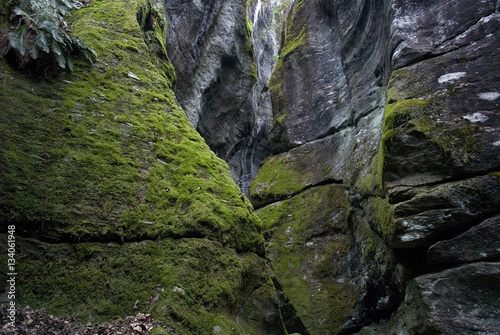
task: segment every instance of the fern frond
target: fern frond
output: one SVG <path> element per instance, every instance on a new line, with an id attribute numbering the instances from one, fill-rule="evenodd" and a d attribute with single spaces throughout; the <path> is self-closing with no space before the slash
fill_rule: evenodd
<path id="1" fill-rule="evenodd" d="M 74 63 L 71 55 L 79 52 L 91 63 L 98 57 L 94 50 L 86 46 L 77 38 L 69 34 L 69 28 L 64 19 L 64 15 L 70 15 L 71 10 L 82 8 L 84 5 L 80 0 L 16 0 L 17 6 L 13 9 L 12 24 L 18 27 L 9 32 L 8 36 L 10 49 L 18 50 L 18 61 L 21 68 L 32 60 L 41 59 L 40 50 L 48 54 L 42 57 L 52 57 L 52 60 L 56 60 L 59 67 L 73 69 Z M 8 51 L 1 51 L 4 53 Z"/>
<path id="2" fill-rule="evenodd" d="M 67 55 L 66 57 L 66 61 L 67 65 L 71 72 L 72 70 L 73 72 L 74 63 L 71 57 L 72 56 Z"/>
<path id="3" fill-rule="evenodd" d="M 38 47 L 37 43 L 33 43 L 29 51 L 30 57 L 34 60 L 36 60 L 38 57 L 39 56 Z"/>
<path id="4" fill-rule="evenodd" d="M 54 39 L 52 42 L 52 48 L 51 48 L 54 53 L 59 56 L 63 55 L 62 54 L 62 51 L 57 40 Z"/>
<path id="5" fill-rule="evenodd" d="M 56 61 L 58 62 L 59 67 L 64 68 L 66 67 L 66 60 L 64 56 L 65 55 L 59 54 L 55 54 Z"/>
<path id="6" fill-rule="evenodd" d="M 16 30 L 17 31 L 13 31 L 9 32 L 9 43 L 11 47 L 17 50 L 21 49 L 20 48 L 20 31 Z"/>
<path id="7" fill-rule="evenodd" d="M 48 42 L 45 33 L 42 31 L 37 29 L 36 33 L 37 33 L 36 43 L 40 48 L 42 50 L 47 53 L 51 52 L 50 51 L 49 43 Z"/>

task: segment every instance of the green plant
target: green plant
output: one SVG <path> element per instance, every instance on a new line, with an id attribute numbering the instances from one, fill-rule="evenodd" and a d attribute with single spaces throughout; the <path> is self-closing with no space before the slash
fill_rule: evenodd
<path id="1" fill-rule="evenodd" d="M 38 63 L 49 67 L 55 61 L 60 68 L 68 68 L 73 71 L 73 56 L 81 52 L 88 61 L 92 62 L 96 56 L 94 50 L 86 46 L 77 38 L 69 34 L 70 27 L 64 18 L 71 10 L 79 9 L 85 5 L 81 1 L 73 0 L 36 0 L 32 1 L 20 0 L 13 6 L 12 27 L 3 40 L 2 53 L 5 55 L 14 50 L 14 56 L 19 68 L 23 68 L 29 64 Z"/>

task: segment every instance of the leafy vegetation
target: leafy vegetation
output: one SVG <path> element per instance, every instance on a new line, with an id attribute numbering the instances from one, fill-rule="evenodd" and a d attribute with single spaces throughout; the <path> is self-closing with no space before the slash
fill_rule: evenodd
<path id="1" fill-rule="evenodd" d="M 93 62 L 96 56 L 94 50 L 86 46 L 77 38 L 69 34 L 70 27 L 64 18 L 68 15 L 71 10 L 83 8 L 84 4 L 76 0 L 37 0 L 33 1 L 19 0 L 13 5 L 11 27 L 4 36 L 1 43 L 1 52 L 16 63 L 19 68 L 26 68 L 36 73 L 44 73 L 56 71 L 57 67 L 73 69 L 74 64 L 73 57 L 77 54 L 82 54 L 89 62 Z"/>

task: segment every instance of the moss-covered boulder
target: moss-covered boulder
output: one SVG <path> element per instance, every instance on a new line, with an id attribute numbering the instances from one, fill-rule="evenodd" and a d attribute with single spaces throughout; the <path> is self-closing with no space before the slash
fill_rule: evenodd
<path id="1" fill-rule="evenodd" d="M 273 286 L 261 257 L 264 251 L 259 219 L 232 179 L 226 163 L 216 157 L 189 123 L 172 92 L 175 76 L 164 48 L 166 27 L 162 1 L 96 1 L 72 14 L 72 33 L 97 52 L 98 58 L 93 66 L 76 61 L 74 72 L 52 78 L 31 78 L 14 70 L 4 60 L 0 60 L 0 142 L 0 218 L 2 233 L 9 225 L 14 225 L 17 244 L 17 304 L 41 308 L 58 315 L 72 313 L 82 320 L 103 320 L 139 312 L 153 312 L 157 319 L 170 320 L 181 333 L 212 333 L 215 326 L 222 333 L 283 333 Z M 258 318 L 246 306 L 259 306 L 266 311 L 266 317 Z M 1 281 L 5 281 L 6 252 L 2 251 Z"/>
<path id="2" fill-rule="evenodd" d="M 282 311 L 287 314 L 285 324 L 289 333 L 323 334 L 328 333 L 336 334 L 349 332 L 365 323 L 365 318 L 386 312 L 388 308 L 387 302 L 392 301 L 394 292 L 390 271 L 392 266 L 391 253 L 383 241 L 370 227 L 376 216 L 375 212 L 369 213 L 360 211 L 351 206 L 347 189 L 341 185 L 327 185 L 310 188 L 290 199 L 271 204 L 257 211 L 265 226 L 267 239 L 267 256 L 271 262 L 277 288 L 284 293 L 281 297 Z M 378 295 L 385 295 L 376 305 L 373 300 Z"/>

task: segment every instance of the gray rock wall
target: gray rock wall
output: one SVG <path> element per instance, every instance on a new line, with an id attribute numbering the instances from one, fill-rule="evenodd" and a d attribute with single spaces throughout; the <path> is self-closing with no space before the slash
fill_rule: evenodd
<path id="1" fill-rule="evenodd" d="M 394 317 L 380 327 L 368 328 L 364 331 L 379 334 L 456 334 L 497 333 L 500 328 L 497 321 L 500 315 L 497 307 L 500 296 L 496 278 L 499 274 L 496 233 L 500 200 L 499 177 L 497 172 L 500 167 L 498 138 L 500 95 L 498 91 L 500 77 L 499 66 L 498 29 L 500 25 L 500 17 L 496 1 L 431 1 L 423 3 L 416 1 L 393 1 L 394 16 L 391 30 L 392 70 L 388 88 L 382 143 L 384 162 L 382 173 L 393 218 L 386 240 L 393 248 L 407 271 L 409 282 L 404 301 Z"/>
<path id="2" fill-rule="evenodd" d="M 274 56 L 277 52 L 277 41 L 272 23 L 272 14 L 273 2 L 218 0 L 214 1 L 165 1 L 168 26 L 167 50 L 178 77 L 176 91 L 176 95 L 194 127 L 200 132 L 212 150 L 229 163 L 234 178 L 244 193 L 248 195 L 248 185 L 257 173 L 258 166 L 269 154 L 269 144 L 267 138 L 268 128 L 272 117 L 270 96 L 267 87 L 275 62 Z"/>

